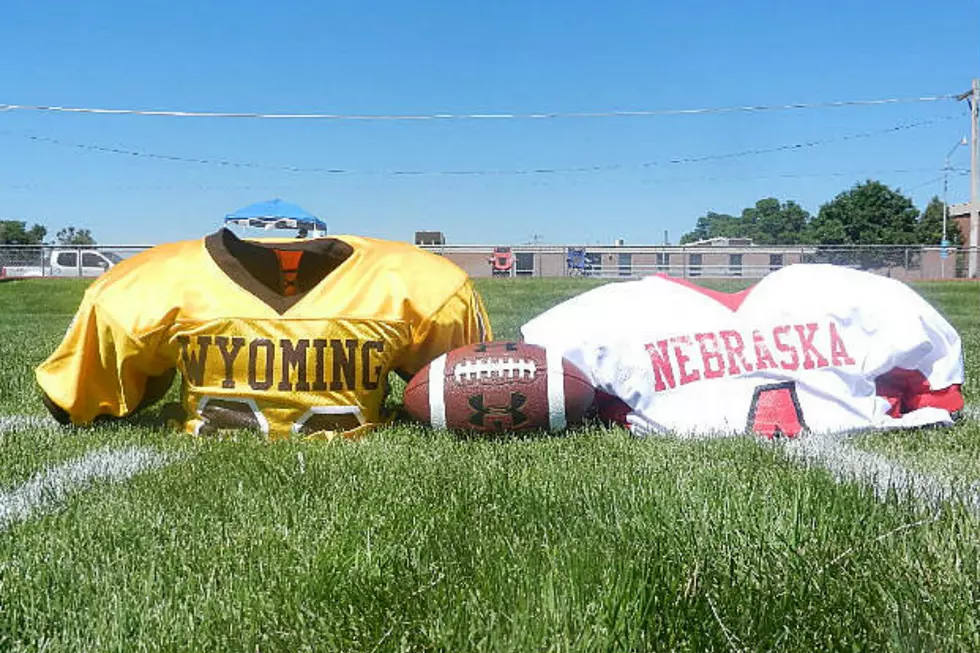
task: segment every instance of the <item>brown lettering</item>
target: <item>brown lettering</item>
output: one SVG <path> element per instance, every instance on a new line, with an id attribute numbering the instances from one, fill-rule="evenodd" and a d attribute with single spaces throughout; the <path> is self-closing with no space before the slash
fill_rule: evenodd
<path id="1" fill-rule="evenodd" d="M 312 386 L 312 390 L 318 392 L 327 390 L 327 386 L 325 380 L 324 352 L 328 342 L 324 339 L 313 339 L 313 345 L 315 352 L 315 377 Z"/>
<path id="2" fill-rule="evenodd" d="M 215 345 L 217 346 L 223 358 L 225 370 L 225 377 L 222 383 L 222 388 L 234 388 L 236 384 L 234 380 L 234 363 L 240 351 L 245 343 L 245 339 L 241 337 L 228 338 L 223 336 L 217 336 L 214 340 Z M 231 344 L 231 351 L 228 350 L 229 341 Z"/>
<path id="3" fill-rule="evenodd" d="M 365 390 L 373 390 L 378 389 L 382 370 L 382 365 L 371 366 L 371 351 L 384 352 L 384 343 L 380 341 L 366 341 L 362 348 L 362 384 Z"/>
<path id="4" fill-rule="evenodd" d="M 188 347 L 190 340 L 188 336 L 176 336 L 181 348 L 181 356 L 183 372 L 191 385 L 200 386 L 204 385 L 204 373 L 208 349 L 212 340 L 210 336 L 197 336 L 198 351 L 196 354 L 190 352 Z"/>
<path id="5" fill-rule="evenodd" d="M 332 379 L 330 385 L 331 390 L 342 390 L 346 388 L 352 390 L 355 386 L 355 365 L 356 349 L 358 344 L 357 340 L 349 339 L 342 341 L 338 339 L 330 339 L 333 356 Z M 339 379 L 343 374 L 344 380 Z M 346 353 L 343 349 L 346 344 Z"/>
<path id="6" fill-rule="evenodd" d="M 258 339 L 251 341 L 249 347 L 248 376 L 249 385 L 252 389 L 263 391 L 268 389 L 273 385 L 274 367 L 274 345 L 272 341 L 267 339 Z M 258 377 L 257 362 L 260 347 L 265 349 L 265 379 L 259 382 Z"/>
<path id="7" fill-rule="evenodd" d="M 297 340 L 295 347 L 291 340 L 281 339 L 280 344 L 282 360 L 281 365 L 282 377 L 278 385 L 278 391 L 290 391 L 294 389 L 298 391 L 307 391 L 311 388 L 307 380 L 307 363 L 306 356 L 310 341 L 306 339 Z M 291 382 L 290 373 L 294 366 L 297 371 L 297 381 L 294 387 Z"/>

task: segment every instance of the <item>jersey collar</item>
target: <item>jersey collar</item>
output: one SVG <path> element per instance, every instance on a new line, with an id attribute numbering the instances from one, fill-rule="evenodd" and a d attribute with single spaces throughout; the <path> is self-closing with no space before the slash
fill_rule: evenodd
<path id="1" fill-rule="evenodd" d="M 353 254 L 353 247 L 343 241 L 332 238 L 277 242 L 250 241 L 241 239 L 228 229 L 223 228 L 204 239 L 205 249 L 216 264 L 232 282 L 267 305 L 281 315 L 291 308 Z M 296 274 L 296 292 L 292 295 L 283 295 L 284 279 L 278 256 L 274 253 L 276 249 L 286 251 L 303 251 Z"/>
<path id="2" fill-rule="evenodd" d="M 696 284 L 685 279 L 673 277 L 665 274 L 657 274 L 651 276 L 658 278 L 674 283 L 694 291 L 716 301 L 733 312 L 737 312 L 739 308 L 755 287 L 755 284 L 739 292 L 729 293 L 710 289 Z"/>

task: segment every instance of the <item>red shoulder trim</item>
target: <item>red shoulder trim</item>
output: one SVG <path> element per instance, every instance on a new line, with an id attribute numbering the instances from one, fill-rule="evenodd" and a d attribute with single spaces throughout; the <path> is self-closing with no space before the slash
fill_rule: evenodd
<path id="1" fill-rule="evenodd" d="M 718 302 L 733 312 L 737 311 L 740 306 L 755 286 L 754 285 L 742 291 L 735 293 L 727 293 L 706 288 L 698 285 L 686 279 L 678 278 L 659 273 L 653 276 L 678 284 L 708 297 Z"/>

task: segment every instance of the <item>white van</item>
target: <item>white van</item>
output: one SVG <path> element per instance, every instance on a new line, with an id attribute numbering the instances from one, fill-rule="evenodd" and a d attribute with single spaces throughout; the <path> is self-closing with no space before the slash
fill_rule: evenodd
<path id="1" fill-rule="evenodd" d="M 122 260 L 117 253 L 86 249 L 53 249 L 45 266 L 0 266 L 0 277 L 39 277 L 43 276 L 64 277 L 97 277 Z"/>

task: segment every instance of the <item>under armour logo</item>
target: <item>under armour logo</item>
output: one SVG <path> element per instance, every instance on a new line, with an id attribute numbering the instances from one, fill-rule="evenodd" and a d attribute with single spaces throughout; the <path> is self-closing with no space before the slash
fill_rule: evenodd
<path id="1" fill-rule="evenodd" d="M 520 410 L 527 401 L 526 395 L 516 392 L 511 392 L 509 406 L 486 406 L 483 394 L 471 395 L 467 401 L 474 411 L 468 420 L 471 425 L 482 428 L 490 427 L 496 430 L 503 430 L 508 417 L 510 428 L 518 428 L 527 421 L 527 415 Z"/>

